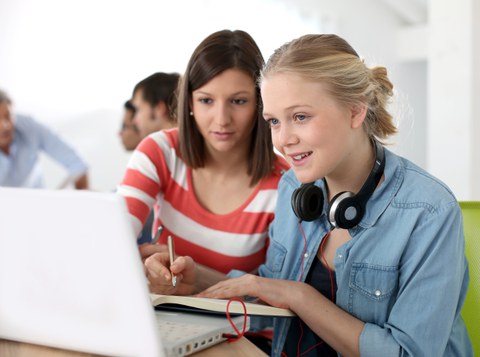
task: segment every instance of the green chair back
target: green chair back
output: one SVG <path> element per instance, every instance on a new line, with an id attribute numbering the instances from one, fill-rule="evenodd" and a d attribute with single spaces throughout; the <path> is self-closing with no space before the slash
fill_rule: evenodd
<path id="1" fill-rule="evenodd" d="M 469 335 L 472 342 L 475 356 L 480 356 L 480 201 L 461 201 L 459 203 L 462 210 L 463 218 L 464 230 L 466 249 L 466 256 L 469 264 L 470 282 L 465 302 L 461 312 L 462 318 L 464 319 Z"/>

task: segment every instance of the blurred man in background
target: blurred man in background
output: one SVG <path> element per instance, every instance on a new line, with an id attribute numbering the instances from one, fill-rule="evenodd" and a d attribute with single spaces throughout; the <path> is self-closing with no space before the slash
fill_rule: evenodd
<path id="1" fill-rule="evenodd" d="M 135 108 L 129 99 L 124 104 L 124 109 L 121 128 L 119 134 L 124 148 L 128 151 L 133 151 L 141 140 L 142 137 L 137 126 L 134 122 Z"/>
<path id="2" fill-rule="evenodd" d="M 140 141 L 151 133 L 164 129 L 176 127 L 177 88 L 180 77 L 179 73 L 170 73 L 156 72 L 137 83 L 134 88 L 131 101 L 127 101 L 124 106 L 125 110 L 124 115 L 121 134 L 122 142 L 126 150 L 133 150 L 137 146 L 139 142 L 135 142 L 136 138 Z M 137 243 L 142 244 L 151 241 L 153 235 L 152 228 L 154 213 L 152 209 L 138 238 Z M 130 115 L 133 115 L 133 120 L 128 119 Z"/>
<path id="3" fill-rule="evenodd" d="M 88 178 L 87 174 L 88 166 L 75 150 L 54 132 L 42 124 L 27 116 L 14 114 L 12 107 L 12 101 L 5 91 L 0 90 L 0 186 L 35 188 L 45 188 L 44 177 L 39 158 L 40 153 L 43 152 L 64 167 L 69 172 L 69 179 L 76 189 L 88 189 Z"/>
<path id="4" fill-rule="evenodd" d="M 135 109 L 134 121 L 138 128 L 141 136 L 143 138 L 150 134 L 159 130 L 175 127 L 176 123 L 177 88 L 180 77 L 179 73 L 169 73 L 157 72 L 140 81 L 134 88 L 132 95 L 132 103 Z"/>

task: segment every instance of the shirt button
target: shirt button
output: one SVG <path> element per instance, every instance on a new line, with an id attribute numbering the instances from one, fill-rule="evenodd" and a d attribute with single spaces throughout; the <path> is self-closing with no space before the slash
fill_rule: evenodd
<path id="1" fill-rule="evenodd" d="M 377 289 L 374 291 L 374 295 L 377 297 L 380 297 L 382 293 L 381 290 Z"/>
<path id="2" fill-rule="evenodd" d="M 338 257 L 340 259 L 344 258 L 343 257 L 343 255 L 342 254 L 338 254 L 337 258 Z"/>
<path id="3" fill-rule="evenodd" d="M 308 257 L 308 253 L 305 253 L 304 256 L 306 259 Z"/>

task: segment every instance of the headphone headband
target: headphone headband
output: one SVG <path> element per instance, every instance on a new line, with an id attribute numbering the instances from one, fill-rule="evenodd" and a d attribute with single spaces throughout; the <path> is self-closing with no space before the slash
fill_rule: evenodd
<path id="1" fill-rule="evenodd" d="M 375 153 L 374 165 L 367 179 L 360 190 L 356 195 L 357 198 L 366 202 L 373 193 L 381 178 L 383 174 L 385 165 L 384 150 L 382 146 L 375 140 L 372 140 L 374 145 Z"/>

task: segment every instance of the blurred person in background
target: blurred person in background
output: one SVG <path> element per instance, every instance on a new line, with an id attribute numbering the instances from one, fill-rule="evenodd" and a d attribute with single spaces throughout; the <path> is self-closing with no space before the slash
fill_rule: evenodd
<path id="1" fill-rule="evenodd" d="M 0 186 L 34 188 L 45 188 L 45 182 L 40 160 L 40 152 L 44 153 L 64 167 L 70 174 L 62 186 L 71 182 L 76 189 L 88 189 L 88 166 L 72 146 L 67 143 L 57 134 L 47 127 L 28 116 L 13 113 L 13 102 L 5 91 L 0 90 Z"/>
<path id="2" fill-rule="evenodd" d="M 135 108 L 131 102 L 131 100 L 127 100 L 124 104 L 124 109 L 121 128 L 119 132 L 119 135 L 123 146 L 126 151 L 133 151 L 141 140 L 142 137 L 137 126 L 134 122 Z"/>
<path id="3" fill-rule="evenodd" d="M 135 85 L 132 95 L 132 99 L 125 104 L 125 115 L 121 135 L 123 144 L 126 150 L 134 150 L 140 141 L 150 134 L 165 129 L 176 127 L 176 116 L 177 88 L 180 77 L 179 73 L 171 73 L 157 72 L 143 79 Z M 136 242 L 140 245 L 151 241 L 152 237 L 153 211 L 152 209 Z M 132 119 L 131 123 L 127 123 L 127 116 L 132 112 Z M 134 141 L 138 136 L 138 142 Z"/>
<path id="4" fill-rule="evenodd" d="M 124 109 L 122 121 L 122 125 L 119 133 L 123 146 L 126 151 L 131 152 L 135 149 L 143 137 L 141 135 L 137 126 L 134 121 L 135 112 L 135 108 L 132 103 L 131 100 L 127 100 L 124 104 Z M 154 215 L 152 210 L 142 230 L 137 238 L 137 243 L 140 244 L 151 242 L 152 238 L 152 229 L 153 219 Z"/>
<path id="5" fill-rule="evenodd" d="M 134 88 L 131 101 L 135 109 L 134 121 L 138 128 L 141 137 L 144 138 L 148 135 L 157 131 L 174 127 L 176 126 L 175 113 L 177 97 L 177 87 L 180 77 L 179 73 L 169 73 L 157 72 L 140 81 Z"/>

